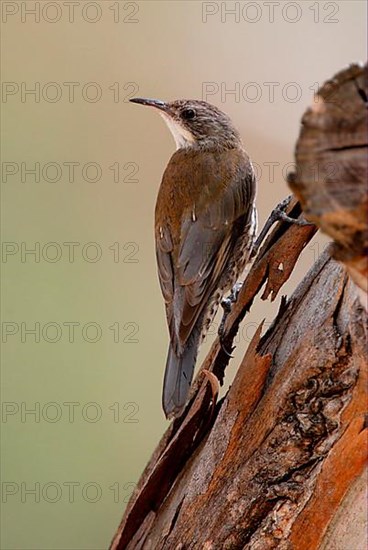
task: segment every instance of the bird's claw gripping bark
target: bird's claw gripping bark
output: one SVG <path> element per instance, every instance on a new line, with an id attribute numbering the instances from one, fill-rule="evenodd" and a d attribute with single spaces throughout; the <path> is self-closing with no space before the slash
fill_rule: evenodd
<path id="1" fill-rule="evenodd" d="M 290 203 L 293 195 L 290 195 L 277 205 L 271 213 L 253 247 L 252 253 L 252 257 L 254 257 L 258 251 L 261 245 L 273 224 L 279 221 L 283 221 L 292 224 L 302 226 L 314 225 L 313 224 L 304 219 L 297 219 L 289 216 L 284 212 Z"/>
<path id="2" fill-rule="evenodd" d="M 222 299 L 221 303 L 222 309 L 223 307 L 224 312 L 219 328 L 218 333 L 221 346 L 222 350 L 231 358 L 234 357 L 228 351 L 225 346 L 223 341 L 224 337 L 224 329 L 226 321 L 228 316 L 231 311 L 232 306 L 237 300 L 240 291 L 242 287 L 242 282 L 237 282 L 233 287 L 228 297 Z"/>

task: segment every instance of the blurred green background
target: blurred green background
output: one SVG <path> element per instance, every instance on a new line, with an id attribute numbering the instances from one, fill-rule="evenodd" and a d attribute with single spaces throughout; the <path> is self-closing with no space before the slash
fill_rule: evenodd
<path id="1" fill-rule="evenodd" d="M 168 339 L 162 298 L 157 281 L 153 237 L 153 210 L 161 176 L 175 145 L 161 119 L 152 111 L 128 103 L 129 97 L 142 96 L 165 99 L 203 98 L 217 105 L 234 118 L 259 174 L 258 205 L 261 224 L 275 204 L 289 193 L 283 176 L 290 168 L 301 117 L 320 83 L 351 62 L 365 59 L 366 8 L 365 1 L 299 2 L 126 2 L 105 0 L 98 2 L 2 2 L 2 289 L 2 549 L 97 550 L 107 548 L 131 492 L 167 424 L 161 410 L 161 387 Z M 243 325 L 235 358 L 228 372 L 227 385 L 231 381 L 236 364 L 262 318 L 270 321 L 279 305 L 257 301 Z M 326 240 L 319 234 L 306 249 L 283 293 L 289 294 L 324 247 Z M 201 351 L 201 358 L 211 342 L 210 336 Z"/>

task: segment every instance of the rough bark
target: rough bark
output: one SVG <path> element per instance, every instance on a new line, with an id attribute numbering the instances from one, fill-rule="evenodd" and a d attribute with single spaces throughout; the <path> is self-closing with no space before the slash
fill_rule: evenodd
<path id="1" fill-rule="evenodd" d="M 322 88 L 318 105 L 306 113 L 296 151 L 297 172 L 290 180 L 308 218 L 334 238 L 334 243 L 318 260 L 289 299 L 282 298 L 279 314 L 263 337 L 260 325 L 239 367 L 233 384 L 224 399 L 216 403 L 218 383 L 222 383 L 229 358 L 216 340 L 203 364 L 193 387 L 190 403 L 181 418 L 173 422 L 163 437 L 141 477 L 112 543 L 111 549 L 244 549 L 362 549 L 366 546 L 364 522 L 364 467 L 367 455 L 365 411 L 367 398 L 366 313 L 361 302 L 365 295 L 365 249 L 367 242 L 367 196 L 364 187 L 367 175 L 366 162 L 362 154 L 368 147 L 362 131 L 366 110 L 367 82 L 365 70 L 356 65 L 340 73 Z M 274 299 L 289 276 L 301 252 L 316 230 L 316 226 L 298 226 L 279 222 L 268 238 L 253 264 L 225 327 L 225 347 L 230 349 L 240 323 L 264 285 L 263 299 Z M 332 181 L 323 168 L 327 159 L 339 168 Z M 287 210 L 291 217 L 301 215 L 300 205 L 294 199 Z M 334 107 L 326 104 L 327 91 L 333 89 Z M 310 173 L 313 161 L 320 167 L 317 178 Z"/>
<path id="2" fill-rule="evenodd" d="M 368 210 L 367 179 L 367 144 L 368 140 L 366 110 L 368 106 L 368 78 L 367 67 L 353 65 L 348 69 L 341 72 L 323 86 L 316 97 L 316 102 L 305 114 L 302 120 L 302 128 L 296 149 L 297 172 L 288 179 L 294 194 L 298 197 L 307 216 L 334 240 L 333 257 L 345 263 L 350 275 L 365 295 L 361 293 L 363 305 L 367 304 L 368 280 L 368 264 L 367 260 L 368 240 L 367 218 Z"/>

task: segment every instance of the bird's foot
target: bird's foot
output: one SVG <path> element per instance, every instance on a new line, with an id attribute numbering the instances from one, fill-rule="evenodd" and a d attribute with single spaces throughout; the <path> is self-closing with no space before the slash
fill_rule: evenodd
<path id="1" fill-rule="evenodd" d="M 302 226 L 308 226 L 313 224 L 304 219 L 298 219 L 288 216 L 285 212 L 291 201 L 293 195 L 290 195 L 280 203 L 276 207 L 271 213 L 253 247 L 252 253 L 252 257 L 254 257 L 258 251 L 265 238 L 273 224 L 279 221 L 283 221 L 292 224 Z"/>
<path id="2" fill-rule="evenodd" d="M 230 312 L 231 312 L 232 306 L 237 300 L 240 291 L 242 287 L 243 282 L 237 282 L 233 287 L 228 297 L 221 300 L 221 305 L 224 311 L 222 319 L 219 328 L 218 333 L 221 346 L 222 350 L 230 357 L 233 357 L 229 351 L 226 348 L 224 344 L 224 329 L 226 321 Z"/>
<path id="3" fill-rule="evenodd" d="M 222 350 L 229 358 L 233 358 L 233 357 L 232 353 L 227 350 L 224 343 L 223 338 L 219 333 L 219 337 L 220 345 Z"/>
<path id="4" fill-rule="evenodd" d="M 240 282 L 235 283 L 231 290 L 231 292 L 229 296 L 229 300 L 231 301 L 231 304 L 235 304 L 238 298 L 238 297 L 243 285 L 243 282 L 239 281 Z"/>

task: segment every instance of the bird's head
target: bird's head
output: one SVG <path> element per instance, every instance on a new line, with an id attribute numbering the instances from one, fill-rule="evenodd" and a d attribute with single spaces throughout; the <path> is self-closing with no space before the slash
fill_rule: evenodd
<path id="1" fill-rule="evenodd" d="M 138 98 L 132 98 L 131 102 L 153 107 L 161 114 L 168 126 L 176 142 L 177 149 L 196 146 L 207 148 L 215 147 L 232 148 L 241 145 L 241 139 L 239 133 L 233 125 L 231 119 L 224 113 L 216 107 L 204 101 L 198 100 L 177 100 L 170 102 L 166 102 L 154 99 Z"/>

